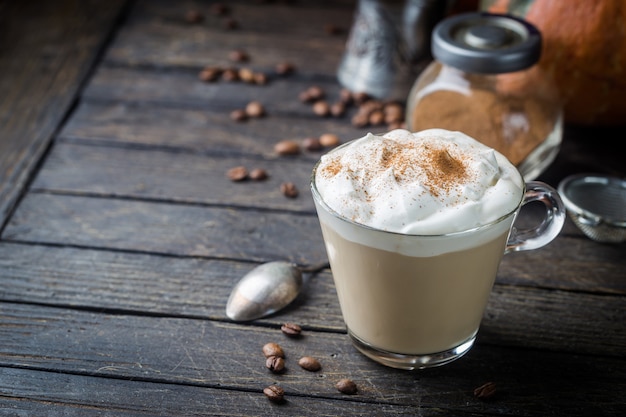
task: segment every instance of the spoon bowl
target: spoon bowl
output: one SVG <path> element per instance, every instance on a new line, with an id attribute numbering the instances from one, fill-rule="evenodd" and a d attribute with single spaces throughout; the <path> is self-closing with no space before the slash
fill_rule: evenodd
<path id="1" fill-rule="evenodd" d="M 241 278 L 232 290 L 226 306 L 226 315 L 233 321 L 251 321 L 269 315 L 287 306 L 297 297 L 302 287 L 303 282 L 301 269 L 294 264 L 282 261 L 274 261 L 257 266 Z"/>

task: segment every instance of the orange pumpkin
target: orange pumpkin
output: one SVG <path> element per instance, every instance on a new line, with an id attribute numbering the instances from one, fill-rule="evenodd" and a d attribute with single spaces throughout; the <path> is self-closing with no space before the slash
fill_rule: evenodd
<path id="1" fill-rule="evenodd" d="M 528 6 L 526 14 L 517 12 L 512 7 L 520 2 L 513 0 L 497 0 L 487 9 L 491 12 L 516 14 L 534 24 L 541 31 L 543 38 L 543 51 L 540 61 L 534 70 L 545 72 L 553 78 L 563 100 L 565 121 L 573 124 L 590 125 L 609 125 L 626 124 L 626 1 L 619 0 L 527 0 Z"/>

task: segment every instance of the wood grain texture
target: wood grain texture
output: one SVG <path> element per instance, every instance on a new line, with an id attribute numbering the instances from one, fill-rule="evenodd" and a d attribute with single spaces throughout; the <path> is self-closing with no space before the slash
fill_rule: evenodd
<path id="1" fill-rule="evenodd" d="M 272 5 L 250 2 L 229 2 L 230 11 L 227 16 L 215 16 L 206 3 L 186 2 L 140 1 L 136 6 L 127 23 L 119 33 L 118 40 L 107 53 L 105 60 L 111 63 L 138 66 L 178 66 L 198 69 L 207 66 L 232 67 L 248 67 L 271 75 L 275 74 L 275 67 L 278 63 L 287 62 L 294 64 L 299 73 L 317 77 L 321 75 L 333 77 L 343 52 L 355 9 L 353 4 L 344 5 L 336 4 L 322 8 L 315 2 L 296 2 Z M 229 59 L 228 53 L 235 49 L 247 51 L 250 60 L 243 63 L 236 63 Z M 204 15 L 204 21 L 194 24 L 187 23 L 184 16 L 188 10 L 196 10 Z M 227 18 L 237 22 L 238 26 L 235 30 L 226 29 L 224 23 Z M 327 30 L 328 24 L 340 29 L 338 34 L 330 34 Z M 271 15 L 267 10 L 271 6 Z"/>
<path id="2" fill-rule="evenodd" d="M 111 31 L 114 22 L 125 2 L 120 0 L 106 2 L 90 1 L 79 2 L 69 1 L 55 2 L 11 1 L 3 2 L 0 17 L 0 102 L 0 224 L 5 219 L 54 133 L 70 108 L 103 43 Z"/>
<path id="3" fill-rule="evenodd" d="M 216 257 L 253 261 L 288 260 L 305 265 L 316 264 L 327 259 L 317 216 L 286 213 L 272 213 L 256 210 L 239 211 L 233 208 L 142 202 L 108 198 L 89 198 L 77 196 L 60 196 L 41 194 L 30 194 L 22 202 L 18 210 L 5 229 L 1 239 L 116 249 L 175 255 Z"/>
<path id="4" fill-rule="evenodd" d="M 139 0 L 130 2 L 44 4 L 0 2 L 0 39 L 0 72 L 14 77 L 0 77 L 0 120 L 12 149 L 0 157 L 7 169 L 0 181 L 0 208 L 10 214 L 0 229 L 0 414 L 23 416 L 287 415 L 542 416 L 623 416 L 626 412 L 625 245 L 602 245 L 585 238 L 569 219 L 558 238 L 542 250 L 507 255 L 502 261 L 475 347 L 462 359 L 444 367 L 416 372 L 399 371 L 375 364 L 355 350 L 346 334 L 330 269 L 310 278 L 293 304 L 275 315 L 246 324 L 228 321 L 223 308 L 236 281 L 260 262 L 285 258 L 305 265 L 327 259 L 309 189 L 309 174 L 322 152 L 305 152 L 293 157 L 278 157 L 272 148 L 280 139 L 302 140 L 332 131 L 344 141 L 386 128 L 354 128 L 349 121 L 355 107 L 344 118 L 319 117 L 297 97 L 307 86 L 321 85 L 330 101 L 338 100 L 341 88 L 334 76 L 348 32 L 328 36 L 324 26 L 331 23 L 345 29 L 351 26 L 355 0 L 229 1 L 229 16 L 212 15 L 213 0 Z M 566 126 L 561 152 L 541 179 L 555 186 L 565 176 L 586 170 L 626 176 L 622 156 L 610 142 L 624 133 L 623 128 L 591 129 Z M 234 82 L 199 82 L 198 71 L 205 65 L 249 67 L 269 75 L 264 87 Z M 260 347 L 269 341 L 280 342 L 287 352 L 287 371 L 279 376 L 268 371 Z M 226 170 L 237 165 L 267 169 L 268 181 L 233 183 L 225 177 Z M 252 100 L 262 101 L 268 116 L 239 123 L 231 121 L 228 114 Z M 287 391 L 286 404 L 271 404 L 261 390 L 275 382 Z M 472 390 L 488 381 L 496 382 L 498 392 L 491 402 L 476 399 Z M 342 377 L 353 378 L 360 388 L 356 396 L 341 395 L 333 386 Z M 304 355 L 316 356 L 323 364 L 320 373 L 305 372 L 296 363 Z M 298 322 L 304 329 L 302 338 L 288 338 L 278 330 L 283 322 Z M 294 181 L 301 192 L 297 199 L 285 198 L 278 189 L 282 181 Z M 298 71 L 287 77 L 276 75 L 274 66 L 285 59 L 294 63 Z M 227 56 L 234 48 L 249 52 L 249 62 L 234 63 Z M 206 16 L 202 23 L 191 24 L 184 19 L 188 10 L 198 10 Z M 237 30 L 225 30 L 226 17 L 238 20 Z M 109 34 L 113 34 L 105 51 L 98 50 Z M 10 20 L 19 11 L 32 19 Z M 525 214 L 519 224 L 533 223 Z"/>
<path id="5" fill-rule="evenodd" d="M 442 408 L 454 411 L 515 415 L 522 406 L 526 415 L 542 415 L 566 412 L 570 415 L 583 416 L 601 406 L 606 415 L 616 415 L 623 404 L 625 373 L 622 358 L 595 358 L 587 363 L 583 356 L 544 352 L 539 356 L 536 350 L 504 349 L 479 344 L 462 360 L 442 368 L 418 373 L 405 372 L 372 365 L 365 357 L 357 352 L 344 334 L 306 334 L 298 340 L 284 337 L 277 328 L 257 327 L 201 320 L 105 314 L 19 304 L 2 303 L 4 321 L 0 327 L 3 343 L 0 347 L 0 364 L 9 361 L 19 367 L 73 374 L 143 380 L 159 383 L 199 385 L 206 388 L 252 390 L 245 398 L 258 402 L 259 392 L 266 384 L 279 383 L 295 403 L 300 397 L 325 398 L 324 402 L 346 399 L 334 387 L 334 381 L 348 376 L 358 384 L 359 393 L 350 399 L 357 402 Z M 261 347 L 269 341 L 279 342 L 286 353 L 287 371 L 280 375 L 270 373 L 265 367 Z M 483 402 L 473 398 L 472 389 L 488 380 L 499 383 L 501 401 Z M 303 371 L 295 362 L 303 355 L 318 357 L 323 369 L 317 373 Z M 591 377 L 598 383 L 588 386 L 579 382 Z M 582 404 L 574 400 L 583 395 L 588 401 Z"/>
<path id="6" fill-rule="evenodd" d="M 78 308 L 101 309 L 139 314 L 162 315 L 228 321 L 223 310 L 229 293 L 239 278 L 254 266 L 247 263 L 196 258 L 165 258 L 155 255 L 112 252 L 94 250 L 1 244 L 0 249 L 0 272 L 6 284 L 0 291 L 0 300 L 20 301 Z M 542 348 L 547 350 L 618 356 L 626 355 L 626 337 L 621 330 L 626 317 L 622 298 L 618 296 L 598 295 L 567 291 L 548 291 L 543 288 L 526 288 L 497 283 L 494 288 L 486 310 L 480 336 L 481 342 L 514 347 Z M 326 271 L 308 280 L 303 292 L 290 307 L 274 316 L 258 322 L 274 326 L 291 321 L 319 331 L 346 332 L 331 275 Z"/>
<path id="7" fill-rule="evenodd" d="M 364 136 L 370 128 L 352 128 L 348 117 L 338 119 L 313 116 L 309 105 L 300 104 L 291 94 L 284 100 L 289 100 L 304 114 L 283 116 L 274 114 L 260 119 L 251 119 L 242 123 L 233 122 L 228 115 L 232 107 L 224 107 L 217 109 L 171 107 L 146 103 L 86 101 L 80 105 L 61 133 L 61 137 L 99 145 L 106 144 L 131 145 L 162 148 L 176 150 L 180 149 L 201 153 L 220 153 L 242 155 L 253 155 L 269 158 L 275 158 L 274 145 L 279 141 L 287 139 L 299 141 L 309 137 L 318 137 L 325 133 L 334 133 L 343 141 Z M 319 157 L 319 152 L 304 153 L 300 157 L 313 161 Z"/>

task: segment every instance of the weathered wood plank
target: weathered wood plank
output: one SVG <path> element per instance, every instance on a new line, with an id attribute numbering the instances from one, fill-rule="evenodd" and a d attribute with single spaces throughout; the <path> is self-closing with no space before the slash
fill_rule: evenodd
<path id="1" fill-rule="evenodd" d="M 157 383 L 143 380 L 133 380 L 98 378 L 83 375 L 61 374 L 31 370 L 0 368 L 0 412 L 12 415 L 43 416 L 119 416 L 123 417 L 165 415 L 246 415 L 250 416 L 267 415 L 286 415 L 319 416 L 321 408 L 326 415 L 363 415 L 373 412 L 388 415 L 415 415 L 420 412 L 419 407 L 366 403 L 339 399 L 327 400 L 322 403 L 317 399 L 304 396 L 289 397 L 284 404 L 271 404 L 262 393 L 263 386 L 259 384 L 251 392 L 224 389 L 208 388 L 199 383 L 195 386 Z M 481 415 L 472 413 L 462 415 Z"/>
<path id="2" fill-rule="evenodd" d="M 148 102 L 163 106 L 192 108 L 198 110 L 220 110 L 229 113 L 233 110 L 243 108 L 251 101 L 256 100 L 264 105 L 267 116 L 279 115 L 293 117 L 301 117 L 320 118 L 313 113 L 311 105 L 299 101 L 298 94 L 313 85 L 317 85 L 325 91 L 327 101 L 334 102 L 339 99 L 341 87 L 334 77 L 314 80 L 296 76 L 272 79 L 265 85 L 254 85 L 238 82 L 228 82 L 220 81 L 211 83 L 203 82 L 198 79 L 196 71 L 187 71 L 172 69 L 160 70 L 140 68 L 116 67 L 101 65 L 84 91 L 84 98 L 88 100 L 106 100 L 136 103 Z"/>
<path id="3" fill-rule="evenodd" d="M 5 365 L 85 375 L 145 380 L 160 383 L 188 384 L 221 389 L 254 390 L 247 398 L 263 403 L 258 392 L 266 385 L 277 383 L 284 387 L 290 402 L 297 403 L 304 397 L 324 398 L 323 403 L 347 399 L 334 388 L 334 381 L 347 376 L 359 384 L 359 393 L 349 400 L 429 408 L 445 406 L 449 410 L 515 416 L 522 408 L 528 416 L 552 414 L 582 416 L 593 414 L 616 415 L 623 410 L 626 376 L 623 358 L 588 357 L 532 350 L 496 348 L 480 343 L 464 358 L 446 367 L 411 373 L 390 369 L 374 364 L 354 349 L 344 334 L 308 332 L 300 339 L 285 338 L 277 328 L 264 328 L 197 320 L 103 314 L 19 304 L 2 303 L 0 362 Z M 280 375 L 271 374 L 265 367 L 261 347 L 270 340 L 280 343 L 286 351 L 287 371 Z M 482 402 L 473 397 L 472 389 L 487 381 L 496 381 L 501 392 L 492 402 Z M 297 359 L 305 355 L 318 357 L 323 367 L 319 373 L 311 373 L 298 368 Z M 594 384 L 580 383 L 592 379 Z"/>
<path id="4" fill-rule="evenodd" d="M 239 278 L 255 266 L 245 263 L 189 258 L 163 257 L 155 255 L 125 253 L 4 243 L 0 245 L 0 274 L 3 284 L 0 288 L 0 300 L 114 311 L 125 311 L 143 314 L 201 318 L 222 321 L 227 320 L 224 309 L 230 291 Z M 480 334 L 481 342 L 516 347 L 542 348 L 547 350 L 621 356 L 626 355 L 626 336 L 621 330 L 626 318 L 624 297 L 519 287 L 497 283 L 488 304 Z M 289 321 L 297 322 L 307 328 L 337 332 L 345 332 L 331 275 L 327 271 L 308 280 L 303 292 L 289 308 L 259 323 L 276 326 Z"/>
<path id="5" fill-rule="evenodd" d="M 114 22 L 125 2 L 121 0 L 104 2 L 94 1 L 77 2 L 73 1 L 51 2 L 15 1 L 3 2 L 0 23 L 2 30 L 2 41 L 0 45 L 0 224 L 5 219 L 56 129 L 69 109 L 98 52 L 111 30 Z"/>
<path id="6" fill-rule="evenodd" d="M 308 115 L 292 116 L 271 115 L 258 119 L 251 119 L 243 123 L 233 122 L 229 116 L 229 109 L 206 110 L 202 109 L 185 109 L 146 104 L 134 105 L 130 103 L 101 103 L 88 101 L 81 104 L 61 132 L 61 137 L 98 144 L 132 144 L 185 149 L 197 152 L 220 152 L 275 157 L 273 146 L 283 139 L 301 140 L 308 137 L 318 137 L 325 133 L 334 133 L 344 141 L 364 136 L 370 128 L 353 128 L 348 119 L 323 118 Z M 305 153 L 300 157 L 314 161 L 320 154 L 316 152 Z M 302 112 L 309 112 L 308 106 L 302 104 Z"/>
<path id="7" fill-rule="evenodd" d="M 201 256 L 221 258 L 232 258 L 249 261 L 288 260 L 301 264 L 315 264 L 325 261 L 326 257 L 317 216 L 288 213 L 273 213 L 257 210 L 238 210 L 231 208 L 222 208 L 121 200 L 109 198 L 89 198 L 77 196 L 61 196 L 42 194 L 29 194 L 21 203 L 2 234 L 2 239 L 66 245 L 73 245 L 189 256 Z"/>
<path id="8" fill-rule="evenodd" d="M 96 194 L 104 196 L 114 196 L 230 206 L 239 206 L 298 211 L 311 213 L 315 212 L 309 184 L 314 162 L 299 161 L 291 157 L 267 159 L 239 156 L 211 156 L 181 152 L 175 153 L 154 149 L 136 149 L 84 146 L 62 143 L 57 143 L 30 189 L 34 190 Z M 250 171 L 256 168 L 264 169 L 270 177 L 263 181 L 250 180 L 234 182 L 227 177 L 227 170 L 237 166 L 244 166 Z M 279 189 L 283 182 L 294 182 L 301 194 L 296 198 L 287 198 Z M 319 157 L 319 153 L 314 153 L 310 157 Z"/>
<path id="9" fill-rule="evenodd" d="M 184 66 L 198 69 L 206 65 L 223 67 L 244 66 L 272 75 L 278 63 L 286 61 L 293 63 L 301 74 L 334 76 L 345 48 L 346 38 L 353 19 L 353 6 L 321 7 L 313 2 L 295 2 L 291 4 L 271 5 L 248 2 L 231 2 L 228 17 L 238 22 L 238 27 L 235 31 L 224 28 L 225 17 L 212 14 L 208 5 L 196 2 L 142 2 L 138 3 L 106 55 L 105 60 L 117 64 L 147 66 Z M 235 63 L 229 59 L 228 52 L 236 49 L 245 50 L 251 59 L 244 63 Z M 204 22 L 190 24 L 184 20 L 187 10 L 197 10 L 205 16 Z M 344 29 L 338 34 L 328 34 L 326 28 L 327 24 Z"/>

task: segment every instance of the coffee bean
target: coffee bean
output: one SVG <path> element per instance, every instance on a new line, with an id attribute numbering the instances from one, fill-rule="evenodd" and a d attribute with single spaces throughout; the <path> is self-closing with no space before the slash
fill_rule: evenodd
<path id="1" fill-rule="evenodd" d="M 213 3 L 211 6 L 211 13 L 216 16 L 224 16 L 229 14 L 230 10 L 228 6 L 222 3 Z"/>
<path id="2" fill-rule="evenodd" d="M 289 62 L 284 61 L 286 62 L 281 62 L 276 65 L 275 68 L 275 72 L 280 75 L 287 75 L 291 74 L 296 71 L 295 70 L 295 65 Z"/>
<path id="3" fill-rule="evenodd" d="M 368 94 L 363 92 L 354 92 L 356 93 L 352 93 L 352 98 L 355 103 L 355 104 L 360 105 L 365 102 L 369 100 L 370 98 Z"/>
<path id="4" fill-rule="evenodd" d="M 215 67 L 206 67 L 202 69 L 198 75 L 198 78 L 202 81 L 206 82 L 210 82 L 214 81 L 218 79 L 222 73 L 222 69 Z"/>
<path id="5" fill-rule="evenodd" d="M 266 366 L 271 372 L 276 373 L 280 373 L 284 372 L 285 368 L 285 362 L 284 358 L 277 356 L 269 356 L 266 360 Z"/>
<path id="6" fill-rule="evenodd" d="M 383 124 L 385 120 L 385 118 L 384 114 L 382 110 L 377 109 L 372 111 L 369 115 L 368 120 L 369 124 L 373 126 L 378 126 Z"/>
<path id="7" fill-rule="evenodd" d="M 231 168 L 227 172 L 227 177 L 232 181 L 238 182 L 244 180 L 248 177 L 248 173 L 247 169 L 243 166 L 239 166 Z"/>
<path id="8" fill-rule="evenodd" d="M 358 128 L 367 126 L 368 122 L 368 116 L 365 114 L 357 113 L 352 117 L 351 122 L 354 127 L 358 127 Z"/>
<path id="9" fill-rule="evenodd" d="M 221 75 L 222 80 L 229 82 L 239 81 L 239 73 L 237 69 L 233 68 L 226 68 L 228 69 L 224 69 Z"/>
<path id="10" fill-rule="evenodd" d="M 320 136 L 319 140 L 321 145 L 325 147 L 335 147 L 339 145 L 340 144 L 340 140 L 338 136 L 334 134 L 330 133 L 325 133 Z"/>
<path id="11" fill-rule="evenodd" d="M 204 15 L 200 12 L 196 10 L 190 10 L 186 13 L 185 18 L 185 20 L 189 23 L 195 24 L 196 23 L 201 23 L 204 19 Z"/>
<path id="12" fill-rule="evenodd" d="M 338 35 L 342 33 L 343 33 L 343 29 L 340 27 L 334 24 L 326 24 L 324 28 L 326 34 L 331 35 Z"/>
<path id="13" fill-rule="evenodd" d="M 289 198 L 295 198 L 299 195 L 299 191 L 298 190 L 294 183 L 290 182 L 285 182 L 281 184 L 280 189 L 283 194 L 284 195 Z"/>
<path id="14" fill-rule="evenodd" d="M 353 96 L 351 91 L 345 88 L 342 88 L 340 92 L 340 101 L 346 105 L 351 105 L 353 102 Z"/>
<path id="15" fill-rule="evenodd" d="M 319 115 L 317 116 L 325 117 L 329 115 L 331 110 L 330 111 L 330 106 L 327 101 L 321 100 L 317 100 L 313 105 L 313 110 L 314 114 Z"/>
<path id="16" fill-rule="evenodd" d="M 385 116 L 385 124 L 389 124 L 401 122 L 404 120 L 404 109 L 402 105 L 398 103 L 386 103 L 383 109 Z"/>
<path id="17" fill-rule="evenodd" d="M 267 84 L 268 80 L 267 75 L 263 73 L 259 72 L 255 72 L 253 76 L 253 80 L 255 84 L 259 85 L 263 85 Z"/>
<path id="18" fill-rule="evenodd" d="M 247 120 L 248 117 L 244 109 L 237 109 L 232 111 L 231 110 L 230 117 L 231 119 L 238 122 Z"/>
<path id="19" fill-rule="evenodd" d="M 323 147 L 320 142 L 319 138 L 310 137 L 303 139 L 303 146 L 306 150 L 311 151 L 318 151 L 322 149 Z"/>
<path id="20" fill-rule="evenodd" d="M 285 334 L 289 336 L 298 336 L 300 335 L 302 330 L 300 325 L 293 323 L 284 323 L 281 327 L 281 331 Z"/>
<path id="21" fill-rule="evenodd" d="M 249 83 L 254 83 L 255 81 L 255 73 L 249 68 L 242 68 L 238 70 L 238 76 L 241 81 Z"/>
<path id="22" fill-rule="evenodd" d="M 282 348 L 279 344 L 272 342 L 265 344 L 262 349 L 263 352 L 266 358 L 272 356 L 284 358 L 284 352 Z"/>
<path id="23" fill-rule="evenodd" d="M 335 385 L 338 390 L 342 393 L 350 395 L 355 394 L 358 390 L 357 386 L 352 380 L 345 378 L 340 380 Z"/>
<path id="24" fill-rule="evenodd" d="M 307 356 L 300 358 L 300 359 L 298 363 L 302 368 L 308 371 L 315 372 L 320 370 L 321 369 L 321 365 L 320 363 L 316 358 L 308 356 Z"/>
<path id="25" fill-rule="evenodd" d="M 346 105 L 342 102 L 334 102 L 330 107 L 330 113 L 335 117 L 340 117 L 344 115 L 346 110 Z"/>
<path id="26" fill-rule="evenodd" d="M 307 88 L 306 91 L 308 94 L 311 100 L 315 101 L 323 99 L 325 97 L 325 93 L 323 89 L 320 87 L 315 85 Z"/>
<path id="27" fill-rule="evenodd" d="M 271 385 L 265 388 L 264 388 L 263 392 L 269 400 L 275 403 L 282 403 L 284 400 L 284 393 L 285 395 L 284 389 L 276 385 Z"/>
<path id="28" fill-rule="evenodd" d="M 245 51 L 241 50 L 234 50 L 230 51 L 228 56 L 231 61 L 238 62 L 245 62 L 249 60 L 249 56 Z"/>
<path id="29" fill-rule="evenodd" d="M 249 177 L 250 179 L 256 181 L 262 181 L 268 178 L 268 175 L 266 170 L 260 168 L 256 168 L 251 171 L 250 170 Z"/>
<path id="30" fill-rule="evenodd" d="M 233 30 L 239 28 L 239 24 L 238 21 L 232 18 L 226 18 L 225 20 L 224 18 L 223 25 L 224 29 L 231 30 Z"/>
<path id="31" fill-rule="evenodd" d="M 473 392 L 476 397 L 482 400 L 486 400 L 490 399 L 495 395 L 496 391 L 496 387 L 495 383 L 491 382 L 488 382 L 476 388 Z"/>
<path id="32" fill-rule="evenodd" d="M 300 153 L 300 146 L 297 141 L 291 140 L 284 140 L 277 142 L 274 146 L 274 150 L 277 154 L 282 155 L 296 155 Z"/>
<path id="33" fill-rule="evenodd" d="M 257 101 L 252 101 L 247 104 L 245 109 L 246 113 L 249 117 L 261 117 L 265 115 L 265 109 L 263 105 L 259 102 Z"/>

